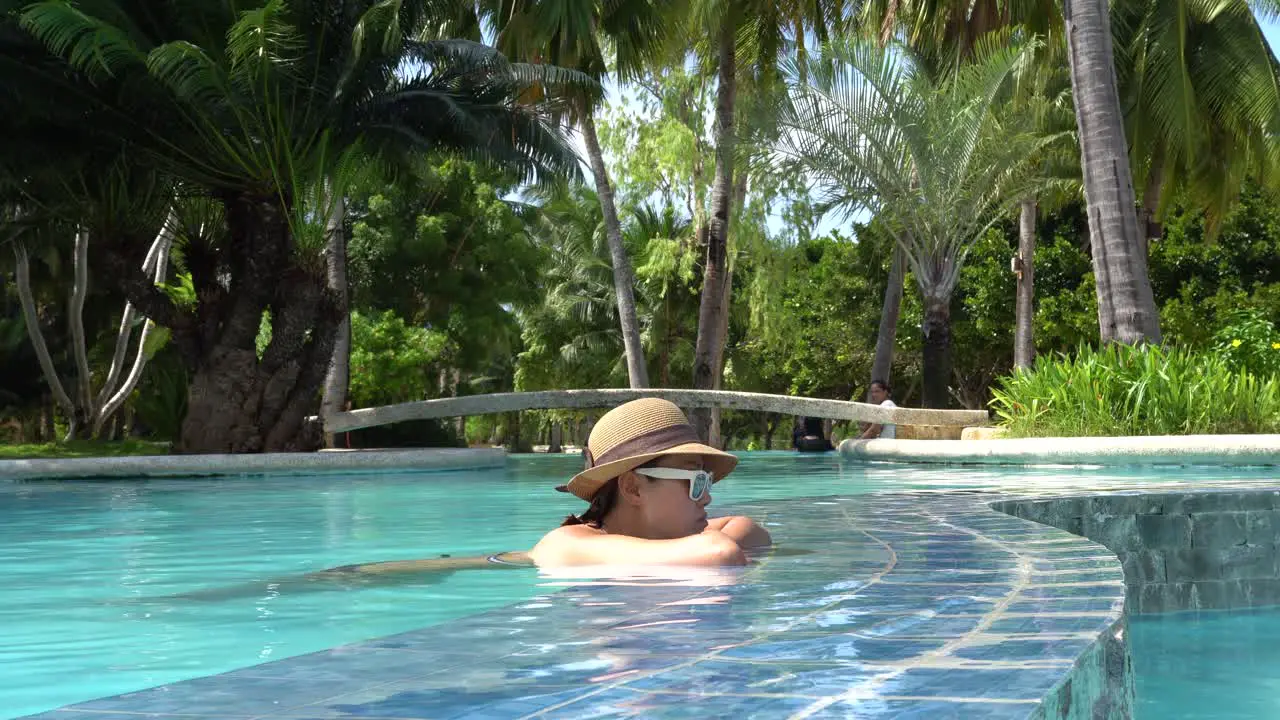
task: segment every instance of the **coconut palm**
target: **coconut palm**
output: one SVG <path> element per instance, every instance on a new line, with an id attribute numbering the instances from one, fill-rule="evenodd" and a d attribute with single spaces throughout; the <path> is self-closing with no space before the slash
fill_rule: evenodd
<path id="1" fill-rule="evenodd" d="M 1011 126 L 997 115 L 1000 95 L 1016 68 L 1032 61 L 1033 47 L 1006 45 L 1004 37 L 978 44 L 974 61 L 940 77 L 932 76 L 906 46 L 863 39 L 832 41 L 818 58 L 785 69 L 795 86 L 782 112 L 783 131 L 777 150 L 809 172 L 833 206 L 871 211 L 901 249 L 921 293 L 924 307 L 924 403 L 930 407 L 945 407 L 948 401 L 947 381 L 950 374 L 950 300 L 971 244 L 1022 199 L 1035 193 L 1045 182 L 1027 160 L 1057 139 Z"/>
<path id="2" fill-rule="evenodd" d="M 1280 168 L 1280 157 L 1275 138 L 1280 128 L 1280 68 L 1248 1 L 1235 0 L 1212 4 L 1173 0 L 1127 0 L 1111 8 L 1120 92 L 1125 114 L 1125 126 L 1138 185 L 1142 189 L 1139 228 L 1147 242 L 1160 236 L 1159 213 L 1165 200 L 1185 192 L 1205 213 L 1212 231 L 1235 202 L 1248 174 L 1272 182 Z"/>
<path id="3" fill-rule="evenodd" d="M 1145 245 L 1138 227 L 1131 169 L 1115 68 L 1108 0 L 1075 0 L 1062 5 L 1081 156 L 1081 165 L 1096 283 L 1101 341 L 1160 342 L 1159 319 L 1148 274 Z"/>
<path id="4" fill-rule="evenodd" d="M 664 45 L 676 5 L 672 0 L 635 0 L 617 3 L 601 3 L 590 0 L 551 2 L 544 0 L 520 0 L 516 2 L 493 2 L 486 0 L 478 5 L 478 15 L 497 29 L 496 46 L 512 58 L 576 69 L 600 80 L 612 69 L 619 81 L 629 79 Z M 630 386 L 634 388 L 649 387 L 649 378 L 634 295 L 635 276 L 631 258 L 627 254 L 613 186 L 604 159 L 595 124 L 593 103 L 588 99 L 573 109 L 582 134 L 601 209 L 613 267 L 613 280 Z"/>
<path id="5" fill-rule="evenodd" d="M 198 300 L 192 309 L 179 306 L 140 271 L 148 239 L 129 223 L 90 226 L 90 232 L 102 237 L 106 271 L 143 314 L 170 329 L 192 375 L 188 415 L 177 447 L 187 451 L 256 451 L 302 447 L 315 443 L 303 423 L 313 413 L 344 309 L 326 283 L 323 269 L 325 180 L 356 156 L 394 165 L 416 151 L 447 148 L 510 167 L 529 177 L 577 173 L 576 158 L 548 117 L 564 88 L 587 89 L 595 85 L 577 73 L 510 63 L 492 49 L 471 42 L 416 40 L 437 18 L 434 4 L 365 0 L 334 2 L 267 0 L 244 7 L 240 3 L 179 0 L 43 0 L 19 11 L 20 27 L 56 61 L 31 68 L 12 62 L 27 46 L 0 46 L 6 74 L 40 73 L 50 93 L 82 111 L 76 122 L 25 128 L 66 135 L 70 147 L 91 146 L 125 157 L 164 186 L 215 199 L 222 211 L 226 234 L 187 257 Z M 264 317 L 269 319 L 270 339 L 260 354 L 256 345 Z M 534 87 L 545 95 L 538 105 L 523 102 Z"/>

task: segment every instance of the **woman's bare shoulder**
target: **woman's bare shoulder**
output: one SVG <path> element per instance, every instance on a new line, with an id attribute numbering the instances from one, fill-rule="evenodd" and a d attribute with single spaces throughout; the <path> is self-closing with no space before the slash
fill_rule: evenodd
<path id="1" fill-rule="evenodd" d="M 552 530 L 545 535 L 529 553 L 529 557 L 536 563 L 540 565 L 553 564 L 565 564 L 567 560 L 574 552 L 574 548 L 586 539 L 600 536 L 606 534 L 603 530 L 587 525 L 579 524 L 562 526 Z"/>

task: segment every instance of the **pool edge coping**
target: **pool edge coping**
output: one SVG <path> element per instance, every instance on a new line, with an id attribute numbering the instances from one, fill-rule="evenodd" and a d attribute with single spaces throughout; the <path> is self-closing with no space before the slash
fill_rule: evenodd
<path id="1" fill-rule="evenodd" d="M 141 456 L 73 458 L 43 458 L 0 461 L 0 482 L 71 479 L 117 479 L 186 478 L 274 474 L 347 473 L 390 471 L 485 469 L 505 467 L 506 451 L 500 448 L 435 448 L 430 449 L 328 451 L 308 453 L 279 453 Z"/>
<path id="2" fill-rule="evenodd" d="M 1050 465 L 1192 465 L 1263 466 L 1280 465 L 1280 434 L 1263 435 L 1173 435 L 1169 436 L 1037 438 L 978 440 L 864 440 L 846 439 L 840 443 L 838 450 L 843 460 L 936 464 Z"/>

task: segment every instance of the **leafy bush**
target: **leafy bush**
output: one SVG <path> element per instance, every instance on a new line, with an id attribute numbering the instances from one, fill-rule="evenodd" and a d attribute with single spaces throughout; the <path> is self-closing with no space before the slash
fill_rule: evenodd
<path id="1" fill-rule="evenodd" d="M 1234 368 L 1226 357 L 1150 346 L 1138 347 L 1113 344 L 1097 351 L 1082 345 L 1073 355 L 1041 358 L 1031 371 L 1019 371 L 1003 379 L 991 404 L 1012 437 L 1020 437 L 1259 433 L 1280 431 L 1280 379 L 1273 376 L 1262 378 L 1245 370 Z"/>
<path id="2" fill-rule="evenodd" d="M 444 334 L 409 325 L 391 310 L 369 316 L 353 311 L 351 318 L 352 342 L 349 395 L 354 407 L 369 407 L 424 399 L 430 396 L 438 362 L 441 358 L 447 340 Z"/>
<path id="3" fill-rule="evenodd" d="M 1226 319 L 1226 324 L 1214 334 L 1214 349 L 1234 369 L 1245 370 L 1261 377 L 1273 377 L 1280 374 L 1280 333 L 1272 322 L 1259 310 L 1254 307 L 1233 311 Z"/>

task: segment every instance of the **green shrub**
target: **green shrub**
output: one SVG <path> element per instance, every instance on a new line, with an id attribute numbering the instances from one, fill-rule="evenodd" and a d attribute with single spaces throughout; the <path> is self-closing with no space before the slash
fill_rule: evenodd
<path id="1" fill-rule="evenodd" d="M 1261 377 L 1272 377 L 1280 374 L 1280 332 L 1261 310 L 1254 307 L 1233 311 L 1226 319 L 1226 324 L 1214 334 L 1214 350 L 1225 359 L 1230 366 L 1239 370 L 1246 370 Z"/>
<path id="2" fill-rule="evenodd" d="M 1114 344 L 1097 351 L 1082 345 L 1073 355 L 1041 358 L 1031 371 L 1018 371 L 1001 381 L 1001 387 L 994 390 L 993 408 L 1012 437 L 1171 435 L 1190 434 L 1272 433 L 1280 429 L 1280 378 L 1256 376 L 1246 370 L 1234 368 L 1224 356 L 1148 346 L 1138 347 Z"/>

